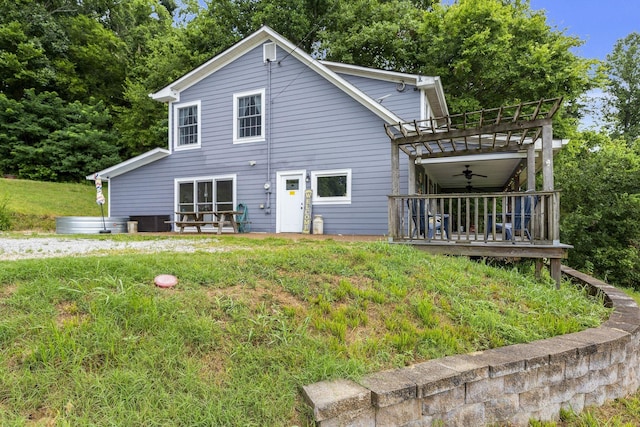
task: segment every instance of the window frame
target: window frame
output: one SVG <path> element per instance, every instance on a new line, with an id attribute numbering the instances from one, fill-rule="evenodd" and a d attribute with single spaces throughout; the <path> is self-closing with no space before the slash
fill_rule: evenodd
<path id="1" fill-rule="evenodd" d="M 351 204 L 352 192 L 352 169 L 336 169 L 334 170 L 324 170 L 311 172 L 311 186 L 313 193 L 312 203 L 317 205 L 326 204 Z M 317 192 L 318 186 L 318 177 L 325 177 L 340 176 L 345 174 L 346 178 L 346 196 L 328 197 L 320 197 Z"/>
<path id="2" fill-rule="evenodd" d="M 223 174 L 225 175 L 204 176 L 186 177 L 174 178 L 174 212 L 181 212 L 180 191 L 180 185 L 189 183 L 193 184 L 194 197 L 193 204 L 195 212 L 200 212 L 198 206 L 209 202 L 212 206 L 217 212 L 217 205 L 221 203 L 230 203 L 226 201 L 221 202 L 217 200 L 218 194 L 217 196 L 216 183 L 219 181 L 231 181 L 232 185 L 232 198 L 231 202 L 232 206 L 231 210 L 235 210 L 235 206 L 237 206 L 237 174 Z M 200 201 L 198 198 L 198 183 L 212 182 L 212 187 L 211 202 Z"/>
<path id="3" fill-rule="evenodd" d="M 237 93 L 233 93 L 233 143 L 236 144 L 258 142 L 262 142 L 266 140 L 265 131 L 266 114 L 265 113 L 265 88 L 255 90 Z M 238 105 L 238 99 L 257 95 L 260 95 L 261 100 L 260 105 L 261 113 L 260 134 L 259 136 L 241 137 L 238 136 L 239 128 Z"/>
<path id="4" fill-rule="evenodd" d="M 176 104 L 173 105 L 173 125 L 174 129 L 173 136 L 173 147 L 174 151 L 188 150 L 193 149 L 199 149 L 201 145 L 202 123 L 201 116 L 201 100 Z M 197 143 L 180 145 L 179 118 L 179 113 L 181 109 L 187 108 L 197 106 L 197 124 L 196 122 L 197 130 L 196 135 Z"/>

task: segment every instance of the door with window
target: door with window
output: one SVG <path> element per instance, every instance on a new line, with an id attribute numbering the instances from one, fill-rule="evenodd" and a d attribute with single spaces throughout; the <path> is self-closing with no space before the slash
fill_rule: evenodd
<path id="1" fill-rule="evenodd" d="M 182 179 L 177 181 L 177 207 L 176 211 L 183 212 L 192 212 L 201 213 L 203 221 L 214 221 L 214 215 L 206 212 L 223 211 L 229 211 L 233 210 L 235 205 L 234 194 L 234 183 L 235 179 L 232 177 L 206 177 L 208 178 Z M 213 228 L 209 225 L 204 228 Z"/>
<path id="2" fill-rule="evenodd" d="M 298 233 L 302 232 L 303 225 L 304 203 L 304 194 L 305 186 L 304 171 L 297 171 L 293 172 L 278 172 L 277 191 L 277 221 L 278 223 L 277 232 L 294 232 Z"/>

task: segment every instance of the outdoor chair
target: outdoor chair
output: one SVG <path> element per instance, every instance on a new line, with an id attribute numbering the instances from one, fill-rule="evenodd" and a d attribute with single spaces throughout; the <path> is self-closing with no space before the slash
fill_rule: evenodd
<path id="1" fill-rule="evenodd" d="M 427 231 L 427 237 L 432 240 L 436 231 L 443 231 L 442 226 L 441 215 L 433 215 L 430 211 L 426 213 L 425 206 L 425 199 L 411 199 L 407 201 L 410 208 L 413 225 L 413 229 L 411 233 L 411 237 L 421 237 L 425 236 L 425 231 Z"/>
<path id="2" fill-rule="evenodd" d="M 248 208 L 246 204 L 240 203 L 237 207 L 236 211 L 239 212 L 236 216 L 236 221 L 238 225 L 238 233 L 245 233 L 250 232 L 251 227 L 251 223 L 248 218 Z"/>
<path id="3" fill-rule="evenodd" d="M 420 237 L 424 235 L 425 229 L 425 220 L 424 199 L 413 199 L 406 200 L 410 210 L 413 227 L 410 234 L 412 238 L 417 236 Z"/>
<path id="4" fill-rule="evenodd" d="M 532 213 L 532 207 L 531 203 L 533 198 L 533 209 L 537 204 L 537 198 L 534 196 L 529 196 L 525 195 L 516 197 L 512 212 L 505 213 L 505 217 L 511 222 L 499 223 L 495 223 L 495 231 L 500 233 L 504 230 L 505 240 L 512 241 L 515 234 L 520 233 L 521 236 L 525 236 L 531 242 L 531 235 L 529 229 L 529 225 Z M 486 238 L 493 229 L 493 216 L 490 215 L 486 232 Z M 524 198 L 524 210 L 522 204 Z"/>

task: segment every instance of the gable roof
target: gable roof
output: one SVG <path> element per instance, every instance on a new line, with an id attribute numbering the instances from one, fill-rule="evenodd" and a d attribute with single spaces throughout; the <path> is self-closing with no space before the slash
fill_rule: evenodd
<path id="1" fill-rule="evenodd" d="M 156 161 L 166 157 L 170 154 L 169 150 L 161 148 L 156 148 L 110 167 L 97 172 L 100 177 L 105 181 L 107 181 L 111 178 L 118 176 L 145 165 Z M 96 174 L 86 175 L 86 180 L 93 180 Z"/>
<path id="2" fill-rule="evenodd" d="M 328 61 L 319 61 L 324 65 L 334 72 L 342 74 L 393 82 L 400 84 L 410 84 L 415 86 L 424 90 L 433 112 L 433 117 L 449 116 L 448 108 L 445 100 L 443 87 L 439 76 L 426 76 L 370 68 L 354 65 Z"/>
<path id="3" fill-rule="evenodd" d="M 404 121 L 394 113 L 339 76 L 337 72 L 349 73 L 345 70 L 363 73 L 368 70 L 367 77 L 371 77 L 386 80 L 390 78 L 410 82 L 419 87 L 425 87 L 430 104 L 435 112 L 442 111 L 447 111 L 442 87 L 437 77 L 427 77 L 366 68 L 316 60 L 268 26 L 264 26 L 260 29 L 162 89 L 150 95 L 152 99 L 162 102 L 178 101 L 180 92 L 197 83 L 251 50 L 268 41 L 274 42 L 290 56 L 294 57 L 347 94 L 389 124 Z"/>

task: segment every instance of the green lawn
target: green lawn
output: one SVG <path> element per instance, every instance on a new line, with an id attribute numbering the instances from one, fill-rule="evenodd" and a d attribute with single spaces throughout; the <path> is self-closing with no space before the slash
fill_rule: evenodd
<path id="1" fill-rule="evenodd" d="M 122 253 L 99 257 L 10 261 L 0 262 L 0 416 L 0 425 L 20 425 L 35 421 L 63 425 L 210 425 L 274 426 L 311 425 L 309 410 L 300 400 L 301 385 L 332 378 L 355 378 L 379 369 L 402 366 L 422 360 L 544 338 L 598 325 L 608 314 L 601 304 L 567 283 L 558 292 L 552 282 L 537 283 L 515 270 L 498 269 L 457 257 L 435 257 L 405 246 L 382 243 L 349 243 L 332 241 L 272 239 L 258 240 L 224 235 L 214 246 L 227 249 L 222 252 L 144 254 Z M 176 274 L 181 283 L 170 291 L 152 286 L 153 276 L 163 273 Z"/>
<path id="2" fill-rule="evenodd" d="M 496 269 L 461 258 L 432 256 L 407 248 L 380 243 L 294 242 L 282 239 L 255 240 L 222 236 L 217 246 L 230 249 L 222 253 L 166 254 L 147 255 L 124 252 L 101 257 L 13 261 L 0 263 L 0 425 L 276 425 L 312 425 L 308 408 L 300 401 L 299 386 L 319 380 L 342 377 L 356 378 L 368 372 L 440 356 L 537 339 L 598 325 L 607 315 L 601 304 L 565 283 L 558 293 L 551 282 L 534 283 L 529 272 Z M 0 179 L 0 226 L 4 213 L 12 220 L 12 230 L 54 231 L 56 216 L 99 216 L 93 183 L 66 184 Z M 582 427 L 591 426 L 623 427 L 640 425 L 640 393 L 579 415 L 563 414 L 564 422 L 533 425 Z M 181 282 L 174 290 L 159 290 L 152 285 L 153 276 L 163 273 L 176 274 Z M 108 236 L 116 240 L 148 239 L 142 234 Z"/>
<path id="3" fill-rule="evenodd" d="M 100 206 L 96 202 L 96 191 L 93 181 L 79 184 L 70 184 L 32 181 L 16 179 L 0 179 L 0 218 L 4 210 L 8 213 L 11 223 L 11 230 L 27 230 L 50 231 L 55 230 L 55 216 L 101 216 Z M 105 198 L 108 194 L 106 184 L 103 189 Z M 105 203 L 104 209 L 106 214 L 108 207 Z"/>

